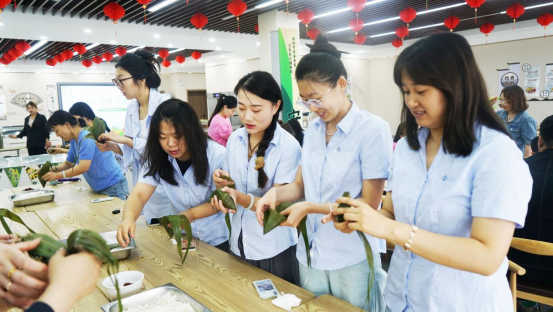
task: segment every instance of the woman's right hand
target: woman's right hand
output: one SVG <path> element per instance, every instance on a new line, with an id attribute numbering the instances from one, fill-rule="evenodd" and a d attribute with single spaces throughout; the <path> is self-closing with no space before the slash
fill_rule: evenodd
<path id="1" fill-rule="evenodd" d="M 221 176 L 225 176 L 230 177 L 230 173 L 227 172 L 221 169 L 218 169 L 214 171 L 213 176 L 213 181 L 217 189 L 233 185 L 234 183 L 221 178 Z"/>
<path id="2" fill-rule="evenodd" d="M 124 219 L 123 220 L 119 227 L 118 226 L 117 235 L 117 239 L 119 243 L 122 247 L 126 247 L 130 243 L 130 237 L 135 237 L 136 224 L 133 220 Z"/>
<path id="3" fill-rule="evenodd" d="M 55 148 L 51 148 L 47 149 L 47 153 L 51 155 L 60 154 L 66 154 L 67 152 L 67 150 L 62 148 L 57 148 L 57 147 Z"/>
<path id="4" fill-rule="evenodd" d="M 116 151 L 114 150 L 118 147 L 117 143 L 111 141 L 107 141 L 104 143 L 99 143 L 97 142 L 96 144 L 98 148 L 101 152 Z"/>
<path id="5" fill-rule="evenodd" d="M 277 200 L 276 188 L 273 187 L 261 198 L 258 200 L 255 206 L 255 211 L 258 221 L 261 226 L 263 226 L 263 222 L 264 212 L 269 209 L 275 209 Z"/>
<path id="6" fill-rule="evenodd" d="M 17 135 L 11 134 L 10 133 L 9 138 L 13 139 L 17 139 L 19 137 L 15 136 Z"/>
<path id="7" fill-rule="evenodd" d="M 211 203 L 214 208 L 223 213 L 234 213 L 238 212 L 236 210 L 228 209 L 224 206 L 222 200 L 221 200 L 215 196 L 211 199 Z M 221 192 L 224 192 L 229 194 L 235 203 L 237 202 L 237 190 L 227 187 L 221 188 Z"/>
<path id="8" fill-rule="evenodd" d="M 101 134 L 98 138 L 98 141 L 111 141 L 116 143 L 120 143 L 122 144 L 125 137 L 113 131 L 112 132 L 106 133 Z"/>

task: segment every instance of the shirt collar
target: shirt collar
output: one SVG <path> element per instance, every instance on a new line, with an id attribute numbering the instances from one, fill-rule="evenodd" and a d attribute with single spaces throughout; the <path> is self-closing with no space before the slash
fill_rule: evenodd
<path id="1" fill-rule="evenodd" d="M 148 111 L 148 116 L 153 116 L 158 105 L 152 105 L 152 103 L 159 103 L 161 95 L 156 89 L 152 88 L 150 88 L 149 100 Z M 136 113 L 137 113 L 139 109 L 140 103 L 135 98 L 136 105 Z M 133 115 L 135 112 L 134 110 L 130 110 L 130 115 Z"/>
<path id="2" fill-rule="evenodd" d="M 275 146 L 278 144 L 281 136 L 281 132 L 283 131 L 282 127 L 277 123 L 273 138 L 270 143 L 271 144 Z M 240 128 L 244 131 L 240 131 L 236 134 L 246 146 L 247 146 L 249 138 L 248 134 L 245 128 Z"/>
<path id="3" fill-rule="evenodd" d="M 339 129 L 347 135 L 350 131 L 358 114 L 359 114 L 361 110 L 360 109 L 353 101 L 350 101 L 352 105 L 349 111 L 343 119 L 338 123 L 337 128 Z M 319 118 L 315 120 L 315 124 L 319 127 L 323 127 L 326 128 L 326 123 L 320 118 Z"/>

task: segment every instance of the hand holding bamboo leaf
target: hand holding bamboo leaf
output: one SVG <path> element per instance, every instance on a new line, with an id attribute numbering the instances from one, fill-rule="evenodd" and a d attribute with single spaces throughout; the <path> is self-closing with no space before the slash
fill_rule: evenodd
<path id="1" fill-rule="evenodd" d="M 219 211 L 223 213 L 237 213 L 236 209 L 228 208 L 226 206 L 232 207 L 232 206 L 236 207 L 235 203 L 237 202 L 236 196 L 237 198 L 236 190 L 232 188 L 228 187 L 224 187 L 219 190 L 215 191 L 211 199 L 211 203 L 214 208 Z M 223 194 L 228 194 L 228 196 L 225 196 L 226 202 L 220 199 L 223 198 Z M 230 196 L 230 201 L 229 199 Z"/>
<path id="2" fill-rule="evenodd" d="M 218 169 L 214 171 L 213 176 L 213 181 L 217 189 L 220 189 L 224 187 L 228 187 L 235 188 L 234 183 L 234 181 L 230 178 L 230 174 L 222 169 Z"/>

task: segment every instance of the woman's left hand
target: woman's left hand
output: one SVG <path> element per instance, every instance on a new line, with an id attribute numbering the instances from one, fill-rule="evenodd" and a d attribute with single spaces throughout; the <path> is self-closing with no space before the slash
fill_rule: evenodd
<path id="1" fill-rule="evenodd" d="M 363 202 L 349 198 L 339 198 L 336 203 L 350 204 L 351 208 L 338 208 L 332 211 L 333 216 L 334 215 L 344 214 L 345 223 L 349 229 L 360 231 L 378 238 L 387 238 L 392 228 L 392 220 L 382 216 L 379 212 Z M 345 225 L 335 221 L 334 224 L 337 229 L 343 228 Z M 329 222 L 326 217 L 324 221 Z"/>
<path id="2" fill-rule="evenodd" d="M 47 173 L 43 175 L 42 179 L 45 181 L 52 181 L 57 180 L 62 178 L 63 176 L 59 177 L 60 173 L 48 172 Z"/>
<path id="3" fill-rule="evenodd" d="M 222 201 L 216 196 L 215 196 L 211 199 L 211 203 L 214 208 L 223 213 L 235 213 L 238 211 L 234 210 L 225 208 Z M 224 192 L 229 194 L 236 205 L 237 190 L 227 187 L 225 187 L 221 189 L 221 192 Z"/>
<path id="4" fill-rule="evenodd" d="M 111 141 L 113 142 L 122 144 L 125 138 L 125 137 L 120 135 L 117 133 L 113 131 L 112 132 L 101 134 L 99 138 L 98 137 L 98 141 Z"/>
<path id="5" fill-rule="evenodd" d="M 287 216 L 287 220 L 281 223 L 280 226 L 287 226 L 296 228 L 302 220 L 308 213 L 311 202 L 300 202 L 294 204 L 281 212 L 281 215 Z"/>
<path id="6" fill-rule="evenodd" d="M 51 147 L 52 145 L 51 141 L 47 140 L 45 144 L 45 149 L 47 149 Z"/>

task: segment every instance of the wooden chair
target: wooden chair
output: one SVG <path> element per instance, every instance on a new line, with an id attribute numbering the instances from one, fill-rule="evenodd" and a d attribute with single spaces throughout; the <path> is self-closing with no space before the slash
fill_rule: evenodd
<path id="1" fill-rule="evenodd" d="M 524 275 L 526 270 L 512 261 L 509 261 L 510 281 L 510 286 L 512 293 L 514 305 L 514 311 L 517 312 L 517 298 L 524 299 L 548 305 L 553 305 L 553 288 L 533 283 L 522 281 L 517 281 L 517 275 Z M 543 256 L 553 256 L 553 243 L 549 243 L 540 241 L 518 238 L 512 238 L 511 248 L 513 248 L 531 254 Z"/>

